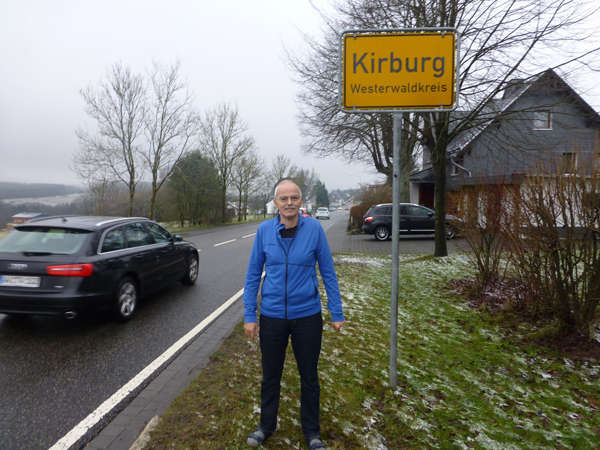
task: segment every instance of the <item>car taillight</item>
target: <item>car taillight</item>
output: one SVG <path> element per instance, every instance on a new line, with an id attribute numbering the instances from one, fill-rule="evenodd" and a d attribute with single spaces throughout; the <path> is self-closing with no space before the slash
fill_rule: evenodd
<path id="1" fill-rule="evenodd" d="M 364 222 L 369 222 L 373 220 L 373 219 L 372 215 L 371 217 L 368 217 L 364 219 Z"/>
<path id="2" fill-rule="evenodd" d="M 86 277 L 91 275 L 93 271 L 93 264 L 77 264 L 73 265 L 65 265 L 47 266 L 46 268 L 48 275 L 63 276 Z"/>

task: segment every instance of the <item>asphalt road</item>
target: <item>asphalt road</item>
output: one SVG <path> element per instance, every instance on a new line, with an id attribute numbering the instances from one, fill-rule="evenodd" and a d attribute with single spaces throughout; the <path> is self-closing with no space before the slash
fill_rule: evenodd
<path id="1" fill-rule="evenodd" d="M 0 315 L 0 450 L 26 450 L 48 449 L 149 364 L 243 287 L 247 263 L 259 222 L 204 230 L 188 234 L 185 239 L 194 242 L 200 250 L 200 272 L 197 284 L 192 287 L 175 284 L 141 301 L 135 318 L 127 324 L 117 324 L 106 315 L 94 315 L 69 321 L 59 318 L 33 317 L 19 319 Z M 378 242 L 371 236 L 346 236 L 348 211 L 331 212 L 331 219 L 321 221 L 333 252 L 391 253 L 391 242 Z M 428 253 L 434 241 L 431 237 L 401 237 L 401 252 Z"/>
<path id="2" fill-rule="evenodd" d="M 0 450 L 47 449 L 163 352 L 243 287 L 246 268 L 258 223 L 206 230 L 187 237 L 200 248 L 200 274 L 197 284 L 192 287 L 176 284 L 141 301 L 135 319 L 125 324 L 117 324 L 106 315 L 96 315 L 68 321 L 61 318 L 32 317 L 17 318 L 0 315 Z"/>

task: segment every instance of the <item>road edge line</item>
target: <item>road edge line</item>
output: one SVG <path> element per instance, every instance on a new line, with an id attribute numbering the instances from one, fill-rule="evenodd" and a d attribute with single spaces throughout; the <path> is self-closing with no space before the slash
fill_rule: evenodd
<path id="1" fill-rule="evenodd" d="M 110 397 L 52 446 L 49 450 L 66 450 L 70 449 L 79 443 L 109 414 L 129 398 L 147 385 L 146 381 L 169 363 L 177 356 L 207 327 L 243 295 L 244 289 L 241 289 L 189 332 L 181 338 Z"/>

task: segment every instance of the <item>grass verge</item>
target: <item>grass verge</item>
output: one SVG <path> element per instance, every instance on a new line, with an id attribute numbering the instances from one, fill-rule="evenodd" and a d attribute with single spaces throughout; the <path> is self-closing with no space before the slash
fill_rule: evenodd
<path id="1" fill-rule="evenodd" d="M 322 436 L 331 449 L 600 449 L 600 361 L 571 361 L 546 349 L 531 346 L 487 317 L 485 312 L 470 309 L 465 299 L 450 292 L 449 281 L 472 276 L 468 260 L 463 256 L 441 258 L 406 256 L 401 259 L 398 340 L 398 387 L 389 388 L 389 339 L 390 259 L 353 255 L 336 256 L 336 265 L 348 323 L 339 335 L 326 325 L 320 364 Z M 153 433 L 147 449 L 246 449 L 246 435 L 254 430 L 259 418 L 260 356 L 257 343 L 246 339 L 240 324 L 212 359 L 211 364 L 170 407 Z M 262 448 L 269 449 L 305 449 L 299 422 L 299 383 L 293 355 L 289 350 L 283 377 L 278 430 Z"/>
<path id="2" fill-rule="evenodd" d="M 206 224 L 191 226 L 180 226 L 180 224 L 176 222 L 161 222 L 161 225 L 167 229 L 170 232 L 174 234 L 182 234 L 186 232 L 213 228 L 218 227 L 237 225 L 248 223 L 261 222 L 269 219 L 274 216 L 270 215 L 266 217 L 259 217 L 248 219 L 244 221 L 234 221 L 225 223 L 211 224 Z"/>

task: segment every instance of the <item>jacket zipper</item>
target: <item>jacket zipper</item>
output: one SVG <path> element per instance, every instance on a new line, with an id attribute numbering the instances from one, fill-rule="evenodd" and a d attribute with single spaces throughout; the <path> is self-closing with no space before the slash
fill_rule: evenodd
<path id="1" fill-rule="evenodd" d="M 288 255 L 286 252 L 286 266 L 285 285 L 285 318 L 287 321 L 288 303 L 288 286 L 287 288 L 288 282 Z"/>
<path id="2" fill-rule="evenodd" d="M 285 247 L 280 240 L 280 230 L 276 230 L 276 232 L 279 236 L 276 236 L 276 238 L 285 255 L 285 263 L 286 267 L 285 274 L 285 285 L 284 300 L 285 314 L 285 318 L 287 321 L 288 305 L 288 259 L 289 253 L 299 230 L 299 222 L 298 224 L 298 228 L 289 246 L 288 251 L 286 251 Z"/>

